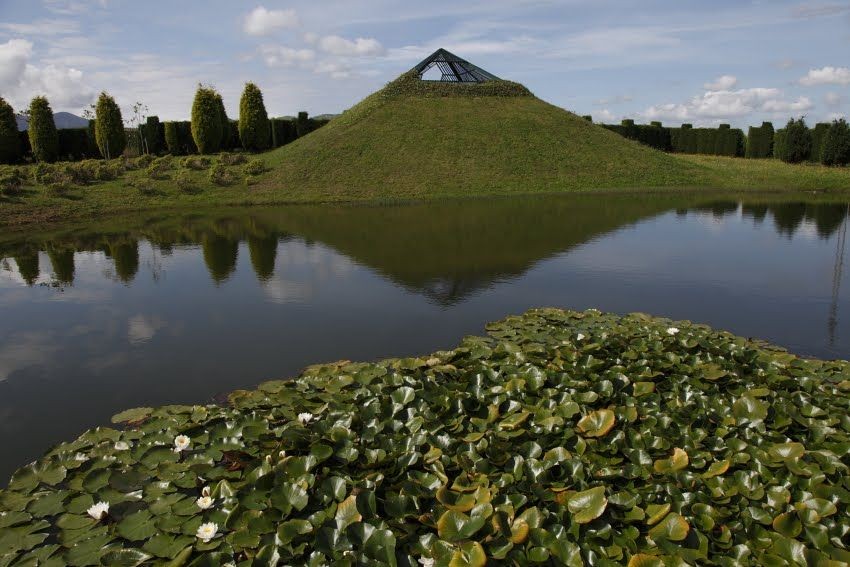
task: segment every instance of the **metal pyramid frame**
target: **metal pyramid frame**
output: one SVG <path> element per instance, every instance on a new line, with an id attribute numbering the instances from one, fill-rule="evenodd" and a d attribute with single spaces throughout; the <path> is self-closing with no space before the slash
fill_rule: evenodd
<path id="1" fill-rule="evenodd" d="M 425 73 L 434 66 L 438 67 L 442 74 L 440 82 L 480 83 L 499 79 L 498 77 L 455 55 L 444 49 L 440 48 L 413 68 L 422 80 Z"/>

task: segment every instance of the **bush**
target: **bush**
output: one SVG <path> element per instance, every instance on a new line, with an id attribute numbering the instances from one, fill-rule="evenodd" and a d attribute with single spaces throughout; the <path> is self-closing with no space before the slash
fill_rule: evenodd
<path id="1" fill-rule="evenodd" d="M 146 123 L 140 126 L 141 133 L 145 143 L 147 152 L 156 155 L 160 153 L 165 149 L 164 128 L 157 116 L 151 116 L 146 119 Z"/>
<path id="2" fill-rule="evenodd" d="M 59 159 L 70 160 L 78 160 L 95 158 L 99 158 L 100 154 L 94 139 L 90 137 L 89 128 L 74 128 L 72 129 L 62 129 L 58 130 L 58 155 Z"/>
<path id="3" fill-rule="evenodd" d="M 264 161 L 260 159 L 251 159 L 243 168 L 243 173 L 250 176 L 262 174 L 266 170 Z"/>
<path id="4" fill-rule="evenodd" d="M 219 121 L 221 125 L 221 135 L 218 148 L 221 149 L 230 149 L 232 146 L 230 139 L 230 121 L 227 116 L 225 107 L 223 103 L 223 100 L 220 94 L 216 93 L 216 105 L 218 113 Z"/>
<path id="5" fill-rule="evenodd" d="M 211 158 L 204 156 L 188 156 L 183 158 L 180 163 L 183 168 L 194 170 L 204 170 L 208 168 L 211 163 Z"/>
<path id="6" fill-rule="evenodd" d="M 122 155 L 127 145 L 127 138 L 120 109 L 113 98 L 105 92 L 101 92 L 96 104 L 96 119 L 95 126 L 96 142 L 101 155 L 107 160 Z"/>
<path id="7" fill-rule="evenodd" d="M 169 173 L 173 168 L 173 164 L 171 156 L 163 156 L 153 160 L 147 169 L 147 173 L 150 178 L 160 180 L 169 178 Z"/>
<path id="8" fill-rule="evenodd" d="M 12 107 L 0 96 L 0 163 L 6 164 L 17 163 L 22 160 L 22 150 L 14 112 Z"/>
<path id="9" fill-rule="evenodd" d="M 239 137 L 243 148 L 250 151 L 259 151 L 269 148 L 271 141 L 271 132 L 268 116 L 260 89 L 255 84 L 248 82 L 245 86 L 240 101 L 239 128 Z"/>
<path id="10" fill-rule="evenodd" d="M 165 122 L 163 127 L 164 133 L 164 138 L 168 153 L 172 155 L 184 155 L 197 153 L 197 149 L 193 140 L 191 130 L 191 123 L 187 121 L 180 121 L 176 122 Z"/>
<path id="11" fill-rule="evenodd" d="M 177 173 L 174 179 L 175 183 L 177 187 L 181 192 L 188 193 L 194 193 L 196 190 L 196 186 L 193 180 L 187 171 L 183 170 Z"/>
<path id="12" fill-rule="evenodd" d="M 29 125 L 27 130 L 34 161 L 51 163 L 58 158 L 58 134 L 55 124 L 52 110 L 47 99 L 43 95 L 32 99 L 29 110 Z"/>
<path id="13" fill-rule="evenodd" d="M 218 163 L 213 165 L 209 172 L 208 177 L 211 182 L 216 185 L 223 186 L 232 185 L 236 180 L 236 176 L 222 164 Z"/>
<path id="14" fill-rule="evenodd" d="M 223 134 L 223 127 L 218 100 L 218 95 L 212 88 L 199 86 L 193 102 L 191 114 L 191 135 L 200 154 L 212 154 L 219 150 Z"/>
<path id="15" fill-rule="evenodd" d="M 272 147 L 279 147 L 287 144 L 297 139 L 297 133 L 294 119 L 275 118 L 270 120 L 270 127 L 272 134 Z"/>
<path id="16" fill-rule="evenodd" d="M 61 173 L 72 185 L 87 185 L 96 179 L 96 168 L 97 162 L 93 160 L 88 160 L 78 163 L 67 163 L 61 166 Z"/>
<path id="17" fill-rule="evenodd" d="M 308 112 L 302 111 L 298 113 L 296 121 L 296 131 L 298 137 L 302 137 L 310 132 L 309 125 Z"/>
<path id="18" fill-rule="evenodd" d="M 821 162 L 826 165 L 833 166 L 845 166 L 850 164 L 850 127 L 844 118 L 833 122 L 826 133 L 821 154 Z"/>
<path id="19" fill-rule="evenodd" d="M 821 163 L 825 139 L 828 131 L 829 131 L 831 124 L 827 123 L 818 123 L 811 130 L 811 137 L 812 141 L 811 150 L 808 160 L 815 163 Z"/>
<path id="20" fill-rule="evenodd" d="M 98 162 L 95 171 L 95 178 L 99 181 L 107 181 L 116 179 L 123 173 L 123 169 L 120 164 L 116 161 L 105 161 Z"/>
<path id="21" fill-rule="evenodd" d="M 222 152 L 217 159 L 218 163 L 226 166 L 239 165 L 244 163 L 247 161 L 247 157 L 243 154 L 237 153 Z"/>
<path id="22" fill-rule="evenodd" d="M 135 169 L 142 169 L 146 168 L 152 164 L 156 159 L 154 156 L 147 154 L 136 157 L 133 161 L 135 165 Z"/>
<path id="23" fill-rule="evenodd" d="M 0 195 L 7 196 L 12 196 L 19 193 L 25 182 L 25 176 L 23 172 L 20 168 L 3 168 L 0 172 Z"/>
<path id="24" fill-rule="evenodd" d="M 763 122 L 761 127 L 750 127 L 748 132 L 746 144 L 746 158 L 759 159 L 773 157 L 774 128 L 771 122 Z"/>
<path id="25" fill-rule="evenodd" d="M 805 119 L 801 118 L 796 120 L 792 118 L 787 124 L 785 130 L 783 143 L 781 147 L 782 151 L 777 157 L 787 163 L 799 163 L 805 161 L 810 155 L 812 143 L 811 133 L 805 123 Z"/>
<path id="26" fill-rule="evenodd" d="M 50 164 L 39 162 L 32 169 L 32 180 L 34 184 L 41 185 L 45 185 L 51 182 L 55 173 L 55 168 Z"/>

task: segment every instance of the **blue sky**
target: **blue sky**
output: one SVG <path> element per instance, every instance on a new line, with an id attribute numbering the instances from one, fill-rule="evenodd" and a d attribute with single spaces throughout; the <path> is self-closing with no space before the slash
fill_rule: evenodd
<path id="1" fill-rule="evenodd" d="M 444 47 L 503 78 L 521 82 L 546 101 L 608 123 L 628 116 L 640 122 L 715 124 L 726 121 L 739 126 L 803 115 L 812 123 L 850 114 L 850 0 L 771 1 L 569 0 L 494 0 L 407 2 L 384 0 L 240 1 L 0 0 L 0 94 L 19 109 L 37 94 L 47 94 L 55 109 L 79 113 L 103 89 L 115 96 L 128 118 L 133 102 L 142 101 L 161 119 L 187 119 L 197 83 L 213 84 L 222 93 L 230 117 L 238 116 L 238 98 L 245 81 L 255 81 L 262 89 L 271 115 L 291 115 L 302 109 L 314 114 L 340 112 L 409 68 L 437 48 Z"/>

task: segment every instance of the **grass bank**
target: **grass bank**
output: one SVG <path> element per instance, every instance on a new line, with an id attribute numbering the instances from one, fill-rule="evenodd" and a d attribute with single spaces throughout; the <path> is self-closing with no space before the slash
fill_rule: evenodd
<path id="1" fill-rule="evenodd" d="M 692 324 L 637 315 L 619 316 L 541 308 L 488 326 L 488 337 L 468 337 L 455 349 L 426 356 L 371 363 L 340 362 L 309 367 L 298 379 L 263 383 L 257 390 L 232 392 L 228 404 L 130 409 L 112 418 L 124 428 L 99 427 L 50 450 L 43 458 L 17 471 L 0 497 L 0 563 L 60 565 L 208 565 L 239 564 L 440 565 L 530 564 L 729 565 L 831 564 L 850 561 L 845 537 L 850 529 L 850 494 L 847 486 L 850 436 L 848 363 L 802 359 L 771 346 Z"/>
<path id="2" fill-rule="evenodd" d="M 0 227 L 154 209 L 322 202 L 422 200 L 477 196 L 612 190 L 644 191 L 661 189 L 850 191 L 850 168 L 837 169 L 814 165 L 789 165 L 776 161 L 665 154 L 629 140 L 537 98 L 520 85 L 509 83 L 457 86 L 425 83 L 405 74 L 320 129 L 292 143 L 260 156 L 265 168 L 247 172 L 229 156 L 206 161 L 202 158 L 162 158 L 140 166 L 131 160 L 116 161 L 112 167 L 117 180 L 87 182 L 85 178 L 99 175 L 75 174 L 72 166 L 60 166 L 57 173 L 33 184 L 34 168 L 23 168 L 24 187 L 0 201 Z"/>

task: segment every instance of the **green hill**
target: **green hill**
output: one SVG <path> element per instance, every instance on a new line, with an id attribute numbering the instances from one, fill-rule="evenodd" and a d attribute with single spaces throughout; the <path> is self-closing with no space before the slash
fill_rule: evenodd
<path id="1" fill-rule="evenodd" d="M 281 186 L 317 199 L 443 195 L 522 193 L 582 188 L 686 186 L 694 184 L 695 177 L 705 177 L 706 166 L 684 161 L 633 142 L 533 96 L 524 86 L 506 81 L 466 84 L 420 81 L 414 72 L 406 73 L 317 131 L 266 156 L 273 171 L 262 184 Z"/>

